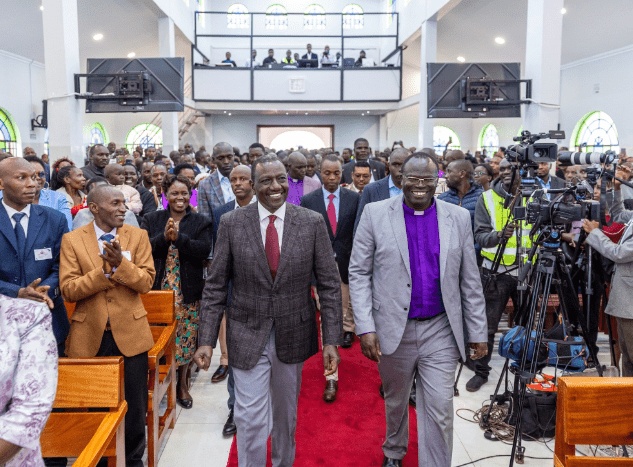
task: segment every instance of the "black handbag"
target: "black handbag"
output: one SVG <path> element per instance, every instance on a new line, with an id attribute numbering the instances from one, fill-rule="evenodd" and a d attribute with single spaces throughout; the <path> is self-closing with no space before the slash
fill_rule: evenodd
<path id="1" fill-rule="evenodd" d="M 521 431 L 523 440 L 531 440 L 543 438 L 553 438 L 555 433 L 557 393 L 540 393 L 526 393 L 524 398 L 522 410 L 521 409 L 522 422 Z M 515 427 L 517 417 L 513 414 L 508 416 L 505 422 Z"/>

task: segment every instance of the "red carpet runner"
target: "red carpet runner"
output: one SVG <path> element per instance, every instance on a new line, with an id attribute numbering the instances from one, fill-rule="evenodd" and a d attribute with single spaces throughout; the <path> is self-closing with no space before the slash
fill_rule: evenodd
<path id="1" fill-rule="evenodd" d="M 351 349 L 340 349 L 342 360 L 339 371 L 339 388 L 337 400 L 331 404 L 327 404 L 321 399 L 325 383 L 323 372 L 323 361 L 321 352 L 304 363 L 301 391 L 298 404 L 298 417 L 296 437 L 296 459 L 294 465 L 298 467 L 328 466 L 349 467 L 381 466 L 383 459 L 382 444 L 385 438 L 385 417 L 384 402 L 380 397 L 378 392 L 380 381 L 377 365 L 362 355 L 358 338 Z M 408 451 L 403 463 L 405 467 L 417 466 L 417 427 L 414 410 L 410 408 L 410 441 Z M 236 443 L 234 438 L 227 467 L 238 467 L 237 450 Z M 270 439 L 267 466 L 270 466 Z"/>

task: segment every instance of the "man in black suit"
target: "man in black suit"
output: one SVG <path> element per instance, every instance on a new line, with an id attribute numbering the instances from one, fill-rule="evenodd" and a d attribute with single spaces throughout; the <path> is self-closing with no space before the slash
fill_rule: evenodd
<path id="1" fill-rule="evenodd" d="M 354 338 L 355 326 L 353 312 L 349 295 L 348 269 L 353 243 L 353 231 L 360 195 L 340 186 L 342 167 L 338 158 L 334 153 L 324 157 L 321 166 L 323 186 L 301 198 L 301 206 L 321 214 L 325 219 L 340 277 L 342 297 L 343 334 L 343 348 L 351 348 Z M 338 385 L 338 371 L 332 375 L 326 378 L 326 385 L 323 395 L 324 402 L 332 402 L 336 400 Z"/>
<path id="2" fill-rule="evenodd" d="M 103 145 L 98 144 L 91 147 L 89 151 L 90 163 L 82 168 L 81 169 L 85 177 L 86 181 L 96 177 L 100 177 L 105 178 L 104 169 L 109 163 L 109 153 L 108 148 Z"/>
<path id="3" fill-rule="evenodd" d="M 370 183 L 376 181 L 383 179 L 385 176 L 385 165 L 381 162 L 369 159 L 371 152 L 368 141 L 363 138 L 359 138 L 354 143 L 354 160 L 351 161 L 343 166 L 342 180 L 341 183 L 350 184 L 353 182 L 352 174 L 356 161 L 364 160 L 370 164 L 371 172 L 372 177 Z"/>
<path id="4" fill-rule="evenodd" d="M 326 376 L 334 373 L 340 361 L 337 346 L 342 344 L 342 327 L 340 280 L 323 216 L 287 202 L 289 188 L 287 175 L 283 165 L 276 156 L 263 156 L 251 168 L 258 201 L 223 216 L 220 223 L 211 272 L 206 282 L 201 305 L 199 343 L 194 359 L 200 369 L 208 370 L 223 316 L 226 309 L 228 354 L 236 384 L 235 420 L 237 427 L 237 450 L 241 465 L 264 466 L 267 458 L 267 439 L 271 436 L 272 463 L 276 466 L 290 466 L 294 464 L 297 409 L 303 362 L 320 351 L 315 306 L 310 293 L 313 272 L 317 280 L 317 290 L 321 297 L 321 311 L 324 367 Z M 227 310 L 228 283 L 232 284 L 231 305 Z"/>
<path id="5" fill-rule="evenodd" d="M 548 189 L 560 189 L 565 187 L 565 181 L 557 176 L 551 176 L 550 171 L 551 167 L 551 163 L 542 162 L 538 164 L 537 175 L 537 180 L 542 187 Z M 551 194 L 547 194 L 548 199 L 551 198 Z"/>
<path id="6" fill-rule="evenodd" d="M 311 44 L 307 44 L 307 53 L 302 56 L 302 59 L 307 60 L 305 59 L 312 60 L 318 60 L 318 58 L 317 54 L 312 52 L 312 48 Z"/>

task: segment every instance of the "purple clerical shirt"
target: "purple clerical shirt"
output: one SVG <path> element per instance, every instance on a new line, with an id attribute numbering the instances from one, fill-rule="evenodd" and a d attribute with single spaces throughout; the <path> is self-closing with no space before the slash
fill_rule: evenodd
<path id="1" fill-rule="evenodd" d="M 304 183 L 303 179 L 296 181 L 291 178 L 288 178 L 289 190 L 287 201 L 292 204 L 299 206 L 302 195 L 303 197 Z"/>
<path id="2" fill-rule="evenodd" d="M 440 282 L 440 245 L 438 221 L 435 200 L 432 205 L 425 211 L 415 211 L 403 203 L 405 224 L 407 236 L 412 283 L 412 289 L 409 318 L 430 318 L 445 311 L 442 298 Z"/>

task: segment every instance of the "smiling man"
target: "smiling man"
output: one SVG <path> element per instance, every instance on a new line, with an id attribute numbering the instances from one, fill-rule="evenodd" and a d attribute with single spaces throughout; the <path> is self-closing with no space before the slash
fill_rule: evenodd
<path id="1" fill-rule="evenodd" d="M 123 356 L 125 393 L 128 409 L 125 419 L 126 466 L 131 467 L 142 467 L 146 442 L 145 433 L 145 422 L 148 400 L 147 374 L 148 370 L 148 353 L 154 343 L 141 296 L 151 290 L 155 276 L 155 271 L 150 242 L 146 230 L 124 224 L 126 210 L 124 194 L 112 186 L 99 186 L 90 191 L 87 201 L 90 210 L 94 217 L 94 221 L 66 235 L 62 240 L 60 264 L 60 287 L 65 301 L 77 303 L 71 319 L 71 327 L 66 349 L 69 358 L 86 358 L 106 356 Z"/>
<path id="2" fill-rule="evenodd" d="M 361 340 L 361 350 L 366 357 L 377 362 L 385 393 L 386 425 L 383 467 L 401 467 L 409 441 L 408 399 L 412 382 L 416 378 L 419 466 L 447 467 L 451 466 L 453 422 L 453 387 L 457 361 L 469 351 L 464 344 L 463 329 L 467 329 L 472 348 L 476 351 L 473 360 L 486 354 L 486 327 L 484 301 L 475 255 L 470 219 L 466 210 L 434 198 L 439 168 L 436 159 L 425 153 L 420 152 L 407 157 L 402 164 L 403 195 L 366 205 L 357 229 L 349 269 L 349 283 L 357 334 Z"/>
<path id="3" fill-rule="evenodd" d="M 314 272 L 321 301 L 321 311 L 324 367 L 326 375 L 334 374 L 340 360 L 337 348 L 342 342 L 341 294 L 339 277 L 325 221 L 321 215 L 287 202 L 289 188 L 285 168 L 276 156 L 263 156 L 252 166 L 252 176 L 258 202 L 230 212 L 221 218 L 211 271 L 206 282 L 201 305 L 199 347 L 193 359 L 202 369 L 208 370 L 223 316 L 226 309 L 229 362 L 235 378 L 235 422 L 237 426 L 237 448 L 240 467 L 260 467 L 266 464 L 268 436 L 272 438 L 272 466 L 289 467 L 294 464 L 297 409 L 303 363 L 319 350 L 315 304 L 310 295 L 311 282 Z M 232 285 L 228 307 L 228 283 Z"/>

